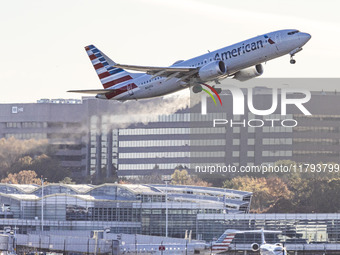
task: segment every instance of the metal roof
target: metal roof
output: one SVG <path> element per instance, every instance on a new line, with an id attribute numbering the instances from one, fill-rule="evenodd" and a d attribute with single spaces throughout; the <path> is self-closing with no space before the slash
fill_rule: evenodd
<path id="1" fill-rule="evenodd" d="M 191 200 L 189 199 L 196 200 L 202 200 L 214 202 L 218 202 L 222 203 L 231 204 L 239 206 L 244 204 L 248 204 L 249 202 L 233 199 L 225 199 L 224 201 L 223 197 L 209 196 L 205 196 L 190 194 L 168 194 L 168 196 L 175 199 L 180 198 L 184 198 L 187 200 Z"/>
<path id="2" fill-rule="evenodd" d="M 212 187 L 202 187 L 198 186 L 182 185 L 167 185 L 168 187 L 168 189 L 176 189 L 187 190 L 191 190 L 199 192 L 204 192 L 209 193 L 214 192 L 223 193 L 227 193 L 236 195 L 241 196 L 247 196 L 252 195 L 252 192 L 244 191 L 229 189 L 220 188 Z M 166 189 L 166 185 L 162 184 L 152 184 L 151 186 L 158 188 L 165 189 Z"/>
<path id="3" fill-rule="evenodd" d="M 34 184 L 14 184 L 4 183 L 0 183 L 1 186 L 6 186 L 16 188 L 18 190 L 22 191 L 24 193 L 30 193 L 34 191 L 35 190 L 41 186 Z"/>
<path id="4" fill-rule="evenodd" d="M 134 184 L 124 184 L 119 186 L 125 187 L 129 189 L 135 193 L 139 193 L 137 194 L 144 193 L 161 193 L 161 191 L 155 188 L 150 185 Z"/>
<path id="5" fill-rule="evenodd" d="M 44 185 L 44 188 L 51 186 L 61 186 L 72 189 L 79 194 L 85 194 L 92 190 L 105 186 L 116 186 L 128 189 L 135 193 L 157 193 L 162 192 L 166 189 L 166 185 L 162 184 L 120 184 L 110 183 L 102 184 L 97 186 L 88 184 L 66 184 L 52 183 Z M 168 191 L 176 189 L 185 191 L 186 190 L 190 190 L 203 193 L 220 193 L 227 193 L 242 196 L 252 195 L 252 192 L 220 188 L 210 187 L 204 187 L 185 185 L 168 185 Z M 39 189 L 41 189 L 41 185 L 29 184 L 15 184 L 1 183 L 0 185 L 12 187 L 22 191 L 27 194 L 31 193 Z"/>
<path id="6" fill-rule="evenodd" d="M 95 186 L 88 184 L 63 184 L 64 187 L 67 187 L 72 189 L 78 193 L 85 193 L 87 192 L 94 187 L 95 187 Z"/>
<path id="7" fill-rule="evenodd" d="M 17 200 L 36 200 L 40 198 L 41 197 L 35 196 L 37 195 L 27 194 L 2 194 L 5 196 L 10 197 Z"/>

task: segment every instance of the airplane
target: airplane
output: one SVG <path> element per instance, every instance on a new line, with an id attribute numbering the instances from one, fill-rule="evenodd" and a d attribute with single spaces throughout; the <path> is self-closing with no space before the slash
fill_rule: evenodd
<path id="1" fill-rule="evenodd" d="M 227 251 L 231 249 L 231 244 L 236 234 L 253 233 L 261 233 L 261 238 L 262 244 L 254 243 L 251 246 L 252 251 L 256 252 L 259 251 L 261 255 L 287 255 L 287 253 L 286 249 L 281 243 L 271 244 L 267 244 L 265 240 L 265 233 L 270 233 L 274 234 L 275 233 L 279 234 L 283 232 L 282 231 L 278 231 L 264 230 L 263 228 L 260 230 L 251 230 L 245 231 L 231 230 L 229 229 L 224 232 L 216 242 L 213 242 L 211 248 L 212 254 L 216 254 L 221 253 Z"/>
<path id="2" fill-rule="evenodd" d="M 262 63 L 289 54 L 291 64 L 295 64 L 294 55 L 301 51 L 303 46 L 310 40 L 311 35 L 294 29 L 287 29 L 268 33 L 201 55 L 197 57 L 186 60 L 180 60 L 168 67 L 139 66 L 119 64 L 113 61 L 97 48 L 93 45 L 86 46 L 85 49 L 98 76 L 104 89 L 80 90 L 71 90 L 67 92 L 73 92 L 91 94 L 95 94 L 98 99 L 111 99 L 121 101 L 143 99 L 163 96 L 190 87 L 194 93 L 198 93 L 203 90 L 202 86 L 209 87 L 215 94 L 221 92 L 221 89 L 215 89 L 214 86 L 206 83 L 212 83 L 219 84 L 221 80 L 230 77 L 240 81 L 245 81 L 262 75 L 264 70 Z M 127 70 L 141 72 L 143 73 L 129 72 Z"/>

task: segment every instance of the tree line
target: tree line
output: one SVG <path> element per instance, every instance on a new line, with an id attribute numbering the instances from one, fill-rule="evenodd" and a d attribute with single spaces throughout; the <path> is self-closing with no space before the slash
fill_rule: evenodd
<path id="1" fill-rule="evenodd" d="M 308 170 L 286 173 L 269 173 L 265 175 L 260 173 L 226 174 L 191 174 L 181 166 L 178 165 L 171 176 L 171 184 L 203 186 L 208 187 L 210 186 L 224 188 L 248 191 L 253 193 L 251 204 L 251 212 L 262 213 L 335 213 L 340 212 L 340 200 L 337 195 L 340 193 L 340 173 L 335 171 L 331 172 L 313 172 Z M 79 177 L 73 181 L 70 177 L 72 173 L 69 169 L 61 166 L 59 160 L 53 156 L 55 152 L 53 148 L 48 144 L 47 140 L 18 140 L 12 137 L 7 139 L 4 138 L 0 139 L 0 179 L 2 183 L 25 184 L 40 184 L 40 177 L 43 176 L 51 183 L 86 183 L 90 180 Z M 143 176 L 132 179 L 119 178 L 115 176 L 109 179 L 96 180 L 96 184 L 111 182 L 143 184 L 163 184 L 163 176 L 157 173 L 157 169 L 155 167 L 155 174 L 148 176 Z M 290 161 L 278 161 L 276 165 L 299 165 L 298 163 Z"/>
<path id="2" fill-rule="evenodd" d="M 60 161 L 55 156 L 55 149 L 53 146 L 49 145 L 47 140 L 37 140 L 33 139 L 27 140 L 18 140 L 12 137 L 7 139 L 3 138 L 0 139 L 0 176 L 1 182 L 18 183 L 26 184 L 30 183 L 39 184 L 40 177 L 43 176 L 48 179 L 49 182 L 59 182 L 71 174 L 70 170 L 60 165 Z"/>

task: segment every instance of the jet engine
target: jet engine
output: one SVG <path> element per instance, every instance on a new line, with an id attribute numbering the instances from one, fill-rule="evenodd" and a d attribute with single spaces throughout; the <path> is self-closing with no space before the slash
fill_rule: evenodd
<path id="1" fill-rule="evenodd" d="M 251 245 L 251 249 L 254 251 L 258 251 L 260 249 L 260 245 L 256 243 L 254 243 Z"/>
<path id="2" fill-rule="evenodd" d="M 216 62 L 211 62 L 200 68 L 199 72 L 198 73 L 200 79 L 204 81 L 211 80 L 220 76 L 226 74 L 226 67 L 223 61 L 214 61 Z"/>
<path id="3" fill-rule="evenodd" d="M 234 79 L 241 81 L 246 81 L 248 80 L 259 76 L 262 75 L 264 70 L 262 64 L 260 64 L 253 66 L 239 71 L 234 75 Z"/>

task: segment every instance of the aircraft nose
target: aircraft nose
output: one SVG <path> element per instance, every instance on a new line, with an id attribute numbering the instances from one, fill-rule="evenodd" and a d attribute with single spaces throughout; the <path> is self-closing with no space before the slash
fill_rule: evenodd
<path id="1" fill-rule="evenodd" d="M 299 38 L 303 43 L 304 44 L 308 42 L 311 38 L 311 35 L 307 33 L 299 33 Z"/>

